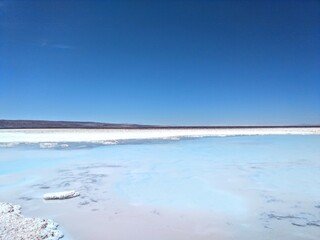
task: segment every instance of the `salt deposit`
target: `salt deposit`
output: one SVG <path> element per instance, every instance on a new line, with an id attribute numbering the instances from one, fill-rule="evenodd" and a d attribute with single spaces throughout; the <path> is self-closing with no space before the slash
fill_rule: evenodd
<path id="1" fill-rule="evenodd" d="M 194 129 L 190 128 L 172 129 L 0 129 L 0 144 L 15 143 L 44 143 L 43 147 L 54 147 L 57 143 L 78 142 L 95 142 L 116 143 L 115 141 L 122 140 L 135 140 L 158 139 L 176 139 L 186 137 L 206 137 L 215 136 L 219 137 L 230 136 L 241 136 L 264 135 L 320 135 L 320 127 L 300 127 L 266 128 L 260 128 L 198 128 Z"/>
<path id="2" fill-rule="evenodd" d="M 22 215 L 21 214 L 19 205 L 13 205 L 9 203 L 4 203 L 0 202 L 0 227 L 1 239 L 10 240 L 14 240 L 18 239 L 23 240 L 37 239 L 42 240 L 57 240 L 63 237 L 63 235 L 58 229 L 57 231 L 58 224 L 49 219 L 27 218 Z"/>
<path id="3" fill-rule="evenodd" d="M 43 198 L 46 200 L 58 200 L 73 198 L 81 195 L 80 194 L 80 193 L 73 190 L 72 191 L 68 191 L 58 192 L 44 194 Z"/>

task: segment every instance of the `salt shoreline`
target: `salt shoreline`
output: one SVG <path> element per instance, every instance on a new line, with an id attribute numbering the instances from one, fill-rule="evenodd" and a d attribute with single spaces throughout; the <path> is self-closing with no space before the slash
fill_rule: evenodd
<path id="1" fill-rule="evenodd" d="M 57 240 L 63 237 L 63 235 L 58 229 L 58 224 L 53 221 L 49 219 L 32 218 L 28 218 L 22 215 L 20 209 L 22 208 L 18 205 L 14 205 L 9 203 L 0 202 L 0 228 L 1 238 L 8 240 L 22 239 L 34 239 L 53 240 Z"/>
<path id="2" fill-rule="evenodd" d="M 272 135 L 320 135 L 320 127 L 295 127 L 273 128 L 268 128 L 264 127 L 262 128 L 224 128 L 210 129 L 206 128 L 192 129 L 188 128 L 182 129 L 0 129 L 0 143 L 28 143 L 77 142 L 102 142 L 107 141 L 130 140 L 166 139 L 175 139 L 193 137 L 215 137 L 238 136 Z"/>

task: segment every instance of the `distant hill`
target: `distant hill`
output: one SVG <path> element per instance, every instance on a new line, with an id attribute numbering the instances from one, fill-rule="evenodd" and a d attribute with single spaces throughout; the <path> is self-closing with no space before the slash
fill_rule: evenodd
<path id="1" fill-rule="evenodd" d="M 285 126 L 171 126 L 151 125 L 129 124 L 116 124 L 112 123 L 90 122 L 68 121 L 57 121 L 35 120 L 0 120 L 0 129 L 46 129 L 50 128 L 59 129 L 69 129 L 73 128 L 80 129 L 147 129 L 154 128 L 161 129 L 161 128 L 165 129 L 170 128 L 174 129 L 185 128 L 274 128 L 289 127 L 287 128 L 294 127 L 320 127 L 319 125 L 315 126 L 309 125 Z"/>
<path id="2" fill-rule="evenodd" d="M 64 121 L 57 121 L 35 120 L 0 120 L 0 129 L 30 129 L 53 128 L 63 128 L 61 129 L 70 128 L 95 129 L 108 129 L 112 128 L 116 129 L 123 128 L 148 128 L 157 127 L 155 126 L 148 125 L 128 124 L 114 124 L 110 123 L 90 122 L 86 122 Z"/>

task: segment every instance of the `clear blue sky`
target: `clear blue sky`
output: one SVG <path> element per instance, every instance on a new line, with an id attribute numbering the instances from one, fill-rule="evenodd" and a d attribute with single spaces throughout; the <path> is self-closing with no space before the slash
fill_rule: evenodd
<path id="1" fill-rule="evenodd" d="M 278 1 L 204 1 L 200 0 L 190 1 L 80 1 L 69 1 L 30 0 L 26 1 L 0 0 L 0 119 L 86 120 L 91 121 L 184 125 L 229 125 L 320 124 L 320 1 Z"/>

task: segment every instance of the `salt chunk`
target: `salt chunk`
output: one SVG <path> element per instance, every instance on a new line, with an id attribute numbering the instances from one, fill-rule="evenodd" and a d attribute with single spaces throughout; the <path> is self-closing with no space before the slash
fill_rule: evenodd
<path id="1" fill-rule="evenodd" d="M 66 191 L 60 192 L 48 193 L 44 194 L 43 197 L 46 200 L 56 200 L 67 199 L 76 197 L 80 195 L 80 193 L 73 190 L 71 191 Z"/>

